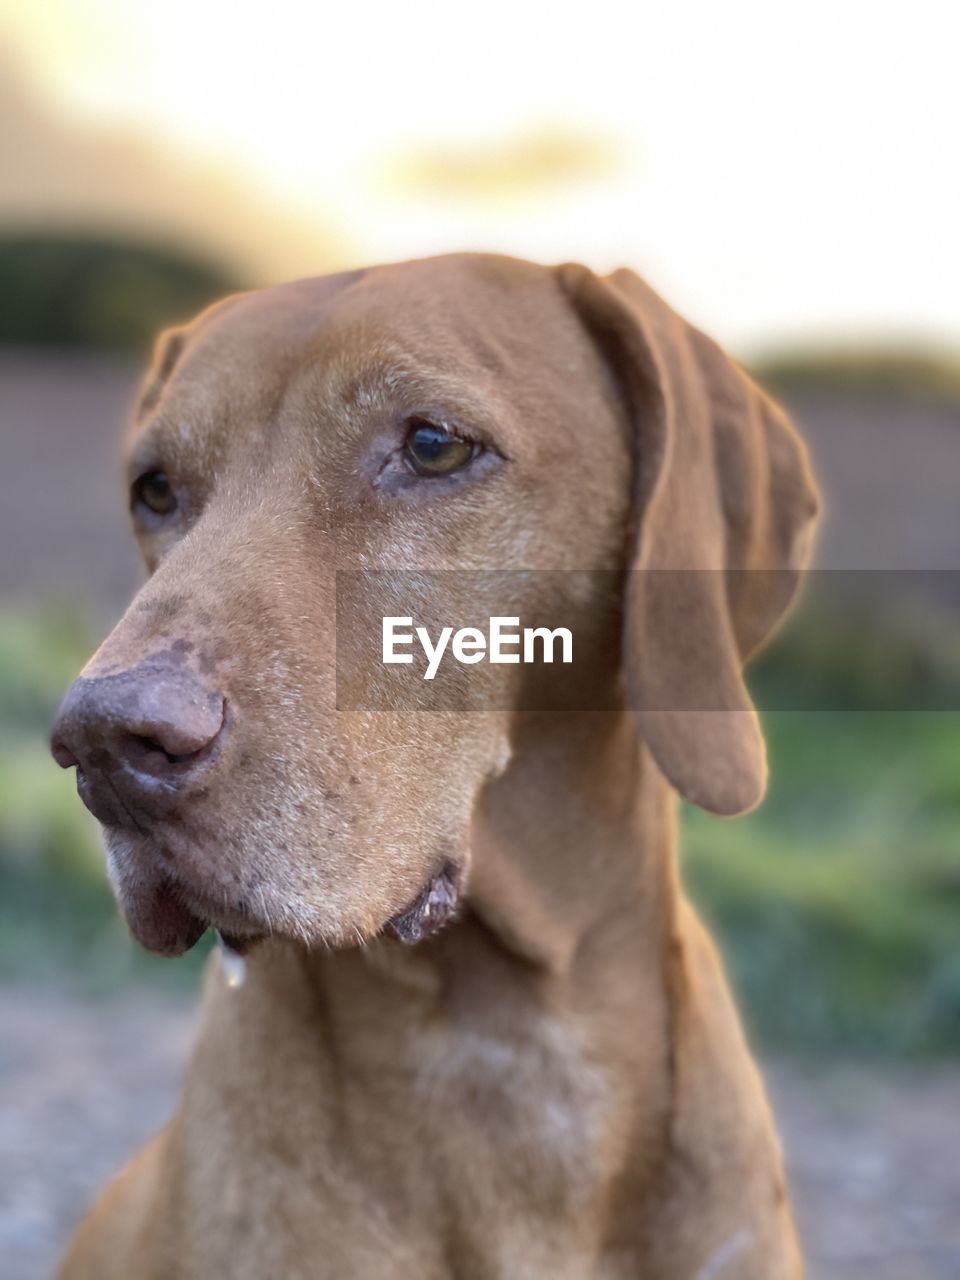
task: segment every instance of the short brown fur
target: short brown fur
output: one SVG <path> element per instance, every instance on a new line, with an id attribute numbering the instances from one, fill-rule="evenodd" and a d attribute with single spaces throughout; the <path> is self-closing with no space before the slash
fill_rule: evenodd
<path id="1" fill-rule="evenodd" d="M 802 1274 L 773 1123 L 713 946 L 683 895 L 676 866 L 675 792 L 728 815 L 755 805 L 764 785 L 763 741 L 741 675 L 742 660 L 767 637 L 789 601 L 817 504 L 802 445 L 784 417 L 712 343 L 689 327 L 628 271 L 602 280 L 576 265 L 550 269 L 493 256 L 462 255 L 307 281 L 225 301 L 163 344 L 130 443 L 132 474 L 161 464 L 184 494 L 181 522 L 140 535 L 152 576 L 84 675 L 132 671 L 161 651 L 224 691 L 234 721 L 207 785 L 155 828 L 107 827 L 112 878 L 132 932 L 153 949 L 176 952 L 189 943 L 177 909 L 240 936 L 272 935 L 249 950 L 247 985 L 232 991 L 210 965 L 199 1034 L 175 1119 L 118 1177 L 76 1233 L 62 1280 L 347 1280 L 793 1280 Z M 623 603 L 601 620 L 623 657 L 595 674 L 600 712 L 368 713 L 336 710 L 334 680 L 334 570 L 366 568 L 770 570 L 768 575 L 626 573 Z M 386 491 L 377 476 L 405 414 L 428 411 L 475 424 L 504 459 L 460 483 Z M 442 860 L 456 866 L 465 891 L 459 918 L 413 948 L 383 935 L 384 926 L 414 900 Z"/>

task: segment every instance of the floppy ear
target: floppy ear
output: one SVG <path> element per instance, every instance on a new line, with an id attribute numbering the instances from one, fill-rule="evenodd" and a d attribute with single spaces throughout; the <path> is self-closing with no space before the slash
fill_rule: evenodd
<path id="1" fill-rule="evenodd" d="M 151 363 L 136 411 L 136 417 L 141 417 L 158 403 L 164 388 L 186 345 L 188 334 L 187 328 L 171 328 L 161 332 L 155 341 Z"/>
<path id="2" fill-rule="evenodd" d="M 727 816 L 751 809 L 762 798 L 766 779 L 765 748 L 759 724 L 742 676 L 743 661 L 768 637 L 790 603 L 809 552 L 818 499 L 803 443 L 785 416 L 713 342 L 687 324 L 633 273 L 621 270 L 602 280 L 582 266 L 559 267 L 561 281 L 620 384 L 630 425 L 635 461 L 631 558 L 624 603 L 623 662 L 628 701 L 636 710 L 641 732 L 663 774 L 690 802 Z"/>

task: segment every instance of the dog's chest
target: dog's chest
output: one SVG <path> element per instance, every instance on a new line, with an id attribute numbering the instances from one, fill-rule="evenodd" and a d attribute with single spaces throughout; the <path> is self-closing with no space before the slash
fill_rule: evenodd
<path id="1" fill-rule="evenodd" d="M 381 1002 L 358 1017 L 353 1006 L 339 1005 L 328 1024 L 340 1032 L 335 1038 L 294 1020 L 284 1024 L 274 1003 L 269 1041 L 249 1037 L 251 1021 L 218 995 L 217 1016 L 204 1038 L 211 1068 L 195 1074 L 187 1099 L 189 1180 L 198 1188 L 218 1188 L 198 1233 L 208 1243 L 229 1219 L 228 1237 L 244 1236 L 263 1273 L 299 1276 L 301 1258 L 323 1256 L 331 1266 L 307 1275 L 374 1275 L 390 1280 L 597 1280 L 610 1274 L 601 1267 L 605 1197 L 623 1159 L 625 1088 L 576 1021 L 552 1015 L 515 992 L 512 1004 L 466 1000 L 440 1015 L 433 999 L 419 1007 Z"/>
<path id="2" fill-rule="evenodd" d="M 563 1184 L 574 1200 L 591 1178 L 597 1148 L 602 1145 L 611 1106 L 611 1087 L 603 1067 L 590 1060 L 575 1031 L 548 1017 L 537 1017 L 518 1034 L 503 1035 L 481 1025 L 441 1030 L 421 1038 L 412 1081 L 422 1107 L 429 1111 L 441 1147 L 488 1145 L 501 1154 L 512 1153 L 531 1174 L 536 1168 L 541 1178 Z"/>
<path id="3" fill-rule="evenodd" d="M 496 1278 L 551 1277 L 555 1280 L 579 1280 L 597 1275 L 595 1227 L 615 1140 L 614 1091 L 604 1068 L 591 1060 L 574 1029 L 542 1015 L 530 1021 L 521 1034 L 504 1035 L 489 1027 L 445 1028 L 423 1039 L 413 1085 L 431 1150 L 430 1170 L 446 1231 L 453 1273 Z"/>
<path id="4" fill-rule="evenodd" d="M 194 1175 L 203 1185 L 219 1184 L 215 1208 L 220 1225 L 230 1219 L 230 1236 L 242 1235 L 257 1263 L 249 1274 L 338 1276 L 375 1274 L 383 1280 L 591 1280 L 608 1274 L 598 1266 L 598 1200 L 611 1154 L 613 1092 L 604 1070 L 590 1060 L 575 1032 L 555 1020 L 536 1018 L 521 1035 L 503 1035 L 488 1027 L 421 1029 L 417 1045 L 397 1043 L 392 1062 L 378 1062 L 374 1071 L 345 1071 L 327 1097 L 316 1096 L 316 1115 L 299 1110 L 296 1125 L 285 1125 L 251 1101 L 245 1130 L 223 1128 L 215 1168 L 209 1152 L 193 1151 Z M 301 1271 L 306 1257 L 326 1259 L 319 1271 Z M 211 1222 L 201 1235 L 220 1234 Z"/>

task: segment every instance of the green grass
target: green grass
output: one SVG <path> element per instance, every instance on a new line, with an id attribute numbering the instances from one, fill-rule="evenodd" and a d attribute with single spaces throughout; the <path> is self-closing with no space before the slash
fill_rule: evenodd
<path id="1" fill-rule="evenodd" d="M 770 750 L 772 788 L 762 809 L 745 819 L 722 820 L 688 809 L 683 827 L 684 867 L 690 890 L 718 936 L 749 1023 L 759 1041 L 797 1050 L 914 1054 L 960 1050 L 960 713 L 867 711 L 875 682 L 883 680 L 879 646 L 869 671 L 858 676 L 857 647 L 847 619 L 828 643 L 818 626 L 815 643 L 802 627 L 789 635 L 754 678 L 772 706 L 795 664 L 806 662 L 804 679 L 820 679 L 825 692 L 842 685 L 849 710 L 830 712 L 769 712 L 764 717 Z M 75 796 L 72 775 L 58 770 L 47 755 L 46 738 L 59 697 L 97 642 L 91 622 L 75 610 L 51 609 L 0 615 L 0 978 L 70 975 L 88 988 L 106 990 L 134 982 L 192 983 L 201 959 L 196 953 L 175 963 L 148 956 L 130 943 L 107 888 L 97 827 Z M 903 662 L 903 639 L 890 644 L 892 668 L 918 673 L 927 696 L 943 674 L 936 662 Z M 903 705 L 911 705 L 909 683 L 902 688 Z"/>
<path id="2" fill-rule="evenodd" d="M 721 822 L 690 810 L 684 825 L 684 861 L 690 890 L 720 938 L 727 963 L 758 1038 L 794 1048 L 910 1053 L 960 1050 L 960 757 L 960 716 L 948 712 L 832 712 L 776 712 L 765 716 L 772 780 L 765 806 L 748 818 Z"/>

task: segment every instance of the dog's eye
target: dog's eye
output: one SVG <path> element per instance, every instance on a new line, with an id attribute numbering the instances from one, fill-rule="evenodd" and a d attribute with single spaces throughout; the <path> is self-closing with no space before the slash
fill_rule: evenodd
<path id="1" fill-rule="evenodd" d="M 403 454 L 407 466 L 417 474 L 426 477 L 437 477 L 444 476 L 461 469 L 471 462 L 479 451 L 479 446 L 441 427 L 419 419 L 411 422 L 405 442 Z"/>
<path id="2" fill-rule="evenodd" d="M 138 478 L 132 486 L 131 503 L 134 511 L 138 505 L 159 516 L 167 516 L 177 510 L 177 499 L 167 476 L 163 471 L 155 470 L 146 473 Z"/>

